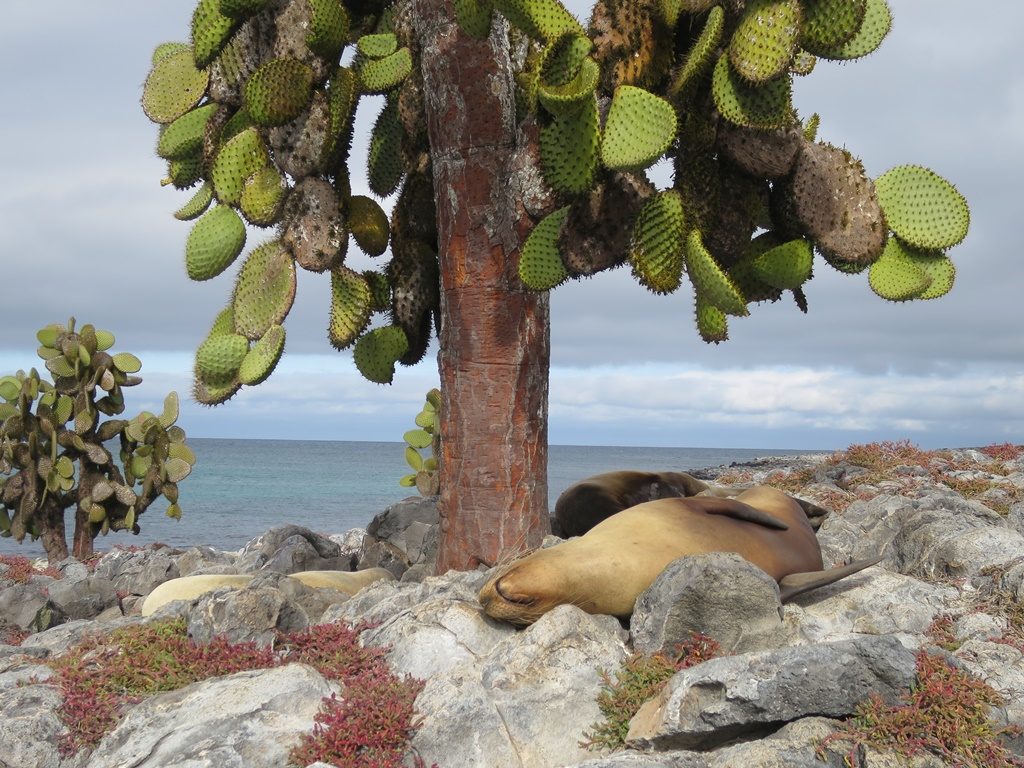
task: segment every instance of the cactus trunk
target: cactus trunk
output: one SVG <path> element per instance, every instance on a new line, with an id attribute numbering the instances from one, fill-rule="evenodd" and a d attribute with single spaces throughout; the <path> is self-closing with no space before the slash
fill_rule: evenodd
<path id="1" fill-rule="evenodd" d="M 64 509 L 52 498 L 48 497 L 41 506 L 40 513 L 38 517 L 40 529 L 40 540 L 47 555 L 48 561 L 51 565 L 65 559 L 69 556 L 65 533 Z"/>
<path id="2" fill-rule="evenodd" d="M 547 294 L 528 292 L 518 280 L 518 251 L 531 224 L 510 184 L 510 169 L 517 152 L 512 74 L 505 37 L 497 32 L 479 42 L 455 26 L 453 10 L 440 0 L 419 0 L 418 5 L 428 130 L 433 163 L 441 264 L 441 319 L 439 364 L 443 394 L 441 443 L 441 536 L 438 570 L 471 569 L 482 563 L 489 565 L 517 551 L 537 545 L 550 528 L 547 513 L 547 409 L 549 349 L 549 307 Z"/>

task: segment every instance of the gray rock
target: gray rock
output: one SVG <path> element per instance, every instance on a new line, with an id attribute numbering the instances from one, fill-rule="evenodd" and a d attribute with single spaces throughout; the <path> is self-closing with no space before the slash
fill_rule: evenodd
<path id="1" fill-rule="evenodd" d="M 1024 708 L 1024 652 L 1017 648 L 1008 644 L 988 641 L 983 639 L 968 639 L 952 654 L 961 666 L 976 677 L 987 682 L 1001 694 L 1008 704 Z"/>
<path id="2" fill-rule="evenodd" d="M 38 684 L 12 688 L 4 691 L 0 699 L 0 722 L 4 723 L 0 731 L 0 768 L 58 768 L 61 763 L 58 750 L 60 740 L 66 729 L 57 714 L 63 699 L 55 687 L 44 684 Z"/>
<path id="3" fill-rule="evenodd" d="M 103 556 L 97 565 L 94 576 L 111 579 L 116 590 L 135 595 L 148 595 L 156 586 L 180 575 L 176 562 L 175 557 L 181 554 L 180 550 L 164 547 L 159 549 L 127 550 L 115 550 Z"/>
<path id="4" fill-rule="evenodd" d="M 368 538 L 365 530 L 361 528 L 353 528 L 343 534 L 330 534 L 329 539 L 339 545 L 342 557 L 345 563 L 344 570 L 355 570 L 362 552 L 364 544 Z"/>
<path id="5" fill-rule="evenodd" d="M 49 679 L 53 674 L 51 667 L 44 663 L 39 663 L 39 659 L 26 655 L 19 656 L 0 660 L 0 691 L 23 686 L 29 684 L 42 683 Z"/>
<path id="6" fill-rule="evenodd" d="M 718 641 L 727 654 L 776 647 L 782 644 L 785 637 L 777 582 L 763 571 L 736 554 L 717 552 L 684 557 L 672 562 L 639 597 L 630 624 L 630 635 L 635 651 L 649 654 L 663 649 L 669 650 L 688 639 L 692 632 L 703 632 Z"/>
<path id="7" fill-rule="evenodd" d="M 36 632 L 45 630 L 62 623 L 66 618 L 57 606 L 52 603 L 48 595 L 48 587 L 37 583 L 33 580 L 25 583 L 17 583 L 0 590 L 0 623 L 13 624 L 21 629 Z"/>
<path id="8" fill-rule="evenodd" d="M 1006 618 L 991 615 L 984 613 L 968 613 L 955 620 L 952 629 L 954 637 L 960 641 L 964 641 L 973 639 L 985 641 L 1001 637 L 1007 628 L 1008 622 Z"/>
<path id="9" fill-rule="evenodd" d="M 219 589 L 198 598 L 188 613 L 188 636 L 198 643 L 208 643 L 214 636 L 222 635 L 232 642 L 252 641 L 261 646 L 271 646 L 274 642 L 278 631 L 285 632 L 301 630 L 310 625 L 308 615 L 298 604 L 273 587 L 250 585 L 243 589 Z"/>
<path id="10" fill-rule="evenodd" d="M 45 649 L 54 656 L 62 654 L 72 646 L 80 642 L 89 636 L 110 632 L 120 628 L 144 623 L 143 619 L 137 616 L 127 617 L 103 623 L 83 619 L 79 620 L 73 620 L 39 633 L 31 635 L 23 641 L 23 647 Z"/>
<path id="11" fill-rule="evenodd" d="M 349 595 L 334 589 L 309 587 L 302 582 L 274 572 L 261 572 L 249 583 L 249 588 L 268 587 L 279 590 L 282 594 L 297 604 L 306 614 L 309 624 L 315 624 L 320 623 L 321 617 L 328 607 L 349 600 Z"/>
<path id="12" fill-rule="evenodd" d="M 278 768 L 287 764 L 289 752 L 313 726 L 313 719 L 323 699 L 341 690 L 307 665 L 291 664 L 276 668 L 243 672 L 199 682 L 178 690 L 151 697 L 132 709 L 116 729 L 103 739 L 88 759 L 88 768 L 170 768 Z"/>
<path id="13" fill-rule="evenodd" d="M 562 768 L 626 768 L 705 768 L 709 765 L 707 754 L 689 751 L 675 751 L 656 754 L 648 754 L 627 750 L 610 755 L 564 765 Z"/>
<path id="14" fill-rule="evenodd" d="M 322 615 L 321 622 L 328 623 L 340 621 L 352 624 L 362 621 L 378 624 L 419 603 L 433 598 L 446 597 L 473 602 L 486 577 L 486 573 L 473 571 L 468 572 L 450 571 L 445 575 L 426 578 L 421 583 L 411 583 L 392 581 L 377 581 L 364 588 L 345 603 L 331 607 Z"/>
<path id="15" fill-rule="evenodd" d="M 85 564 L 73 557 L 69 557 L 64 560 L 57 562 L 54 567 L 61 573 L 61 580 L 65 582 L 75 582 L 86 578 L 90 575 L 88 567 Z"/>
<path id="16" fill-rule="evenodd" d="M 644 704 L 631 722 L 626 745 L 641 749 L 708 748 L 739 738 L 778 728 L 778 724 L 813 715 L 841 717 L 852 713 L 856 704 L 873 692 L 892 703 L 915 679 L 915 655 L 891 636 L 866 636 L 843 641 L 717 658 L 677 673 L 658 697 Z"/>
<path id="17" fill-rule="evenodd" d="M 439 514 L 436 498 L 409 497 L 393 505 L 377 516 L 367 525 L 366 534 L 401 546 L 405 532 L 413 523 L 420 523 L 430 527 L 439 523 Z"/>
<path id="18" fill-rule="evenodd" d="M 1024 501 L 1011 506 L 1008 512 L 1006 520 L 1008 525 L 1019 533 L 1024 534 Z M 1024 486 L 1024 475 L 1021 475 L 1021 486 Z"/>
<path id="19" fill-rule="evenodd" d="M 233 572 L 234 563 L 238 556 L 206 546 L 190 547 L 177 560 L 179 575 L 184 576 L 203 573 L 226 573 Z"/>
<path id="20" fill-rule="evenodd" d="M 109 579 L 99 576 L 87 576 L 86 578 L 75 580 L 60 580 L 51 585 L 49 589 L 50 600 L 70 619 L 93 619 L 106 609 L 118 605 L 118 599 L 113 582 Z"/>
<path id="21" fill-rule="evenodd" d="M 365 546 L 358 564 L 358 570 L 380 567 L 389 570 L 397 579 L 401 578 L 410 565 L 408 558 L 404 550 L 396 545 L 384 540 L 369 541 Z"/>
<path id="22" fill-rule="evenodd" d="M 253 573 L 259 570 L 269 570 L 284 573 L 291 573 L 306 570 L 345 570 L 345 559 L 339 545 L 323 535 L 301 526 L 285 525 L 271 529 L 246 544 L 235 563 L 239 573 Z"/>

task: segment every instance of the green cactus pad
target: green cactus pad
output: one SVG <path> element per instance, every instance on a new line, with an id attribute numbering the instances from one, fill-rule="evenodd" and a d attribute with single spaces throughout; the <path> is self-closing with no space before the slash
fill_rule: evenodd
<path id="1" fill-rule="evenodd" d="M 238 334 L 220 334 L 206 338 L 197 350 L 195 361 L 195 370 L 196 378 L 215 387 L 227 386 L 236 379 L 239 368 L 249 350 L 249 340 Z"/>
<path id="2" fill-rule="evenodd" d="M 206 211 L 213 199 L 213 187 L 208 183 L 204 183 L 188 202 L 180 208 L 174 214 L 175 218 L 182 221 L 186 221 L 194 219 L 201 215 Z"/>
<path id="3" fill-rule="evenodd" d="M 138 357 L 130 353 L 122 352 L 112 356 L 111 360 L 114 366 L 123 373 L 131 374 L 136 373 L 141 370 L 142 364 Z"/>
<path id="4" fill-rule="evenodd" d="M 567 116 L 577 111 L 592 98 L 600 78 L 600 68 L 596 61 L 588 56 L 583 59 L 574 77 L 563 83 L 554 84 L 541 77 L 537 82 L 536 96 L 541 104 L 554 116 Z"/>
<path id="5" fill-rule="evenodd" d="M 177 189 L 186 189 L 191 187 L 201 179 L 204 171 L 201 152 L 195 155 L 180 159 L 169 161 L 168 166 L 168 178 L 162 184 L 170 183 Z"/>
<path id="6" fill-rule="evenodd" d="M 232 302 L 236 332 L 252 340 L 260 339 L 272 325 L 278 325 L 283 322 L 293 304 L 296 288 L 296 266 L 292 257 L 279 241 L 271 241 L 255 249 L 246 260 L 239 272 L 234 290 Z"/>
<path id="7" fill-rule="evenodd" d="M 308 34 L 306 40 L 309 49 L 326 61 L 336 61 L 348 40 L 350 19 L 347 10 L 339 0 L 308 0 L 312 11 Z"/>
<path id="8" fill-rule="evenodd" d="M 333 347 L 340 350 L 350 346 L 366 327 L 372 309 L 373 295 L 369 284 L 363 276 L 346 267 L 342 266 L 331 269 L 331 302 L 328 338 Z"/>
<path id="9" fill-rule="evenodd" d="M 168 159 L 175 159 L 192 155 L 201 149 L 206 125 L 209 119 L 219 107 L 216 103 L 209 103 L 191 110 L 175 120 L 162 131 L 157 148 L 158 156 Z"/>
<path id="10" fill-rule="evenodd" d="M 398 115 L 397 100 L 389 99 L 380 113 L 373 127 L 368 159 L 368 178 L 370 190 L 379 197 L 387 197 L 397 189 L 401 181 L 404 171 L 401 152 L 401 142 L 403 131 Z"/>
<path id="11" fill-rule="evenodd" d="M 313 71 L 310 66 L 295 58 L 283 57 L 264 62 L 253 74 L 246 83 L 243 93 L 245 106 L 248 113 L 257 124 L 269 127 L 283 125 L 301 114 L 311 101 L 313 84 Z"/>
<path id="12" fill-rule="evenodd" d="M 567 206 L 553 212 L 537 223 L 525 242 L 520 252 L 519 271 L 520 279 L 527 288 L 537 291 L 550 290 L 564 281 L 568 276 L 559 254 L 558 239 L 561 228 L 571 208 Z"/>
<path id="13" fill-rule="evenodd" d="M 387 326 L 370 331 L 359 338 L 353 351 L 353 359 L 360 373 L 370 381 L 382 384 L 390 384 L 393 380 L 395 364 L 405 355 L 409 347 L 404 330 L 396 326 Z"/>
<path id="14" fill-rule="evenodd" d="M 357 40 L 356 47 L 357 53 L 363 56 L 374 59 L 379 59 L 384 58 L 394 53 L 398 50 L 398 44 L 397 37 L 392 33 L 382 33 L 376 34 L 363 35 Z"/>
<path id="15" fill-rule="evenodd" d="M 571 13 L 557 0 L 495 0 L 494 6 L 512 25 L 518 28 L 534 39 L 550 42 L 569 32 L 581 35 L 586 34 L 584 29 Z"/>
<path id="16" fill-rule="evenodd" d="M 210 172 L 215 194 L 221 203 L 235 205 L 239 203 L 246 180 L 269 163 L 270 157 L 256 128 L 247 128 L 231 138 L 217 153 Z"/>
<path id="17" fill-rule="evenodd" d="M 928 300 L 938 298 L 945 295 L 952 289 L 955 279 L 955 267 L 952 261 L 940 252 L 927 252 L 908 249 L 909 258 L 931 279 L 931 283 L 926 290 L 916 296 L 914 300 Z"/>
<path id="18" fill-rule="evenodd" d="M 865 17 L 867 0 L 811 0 L 805 3 L 806 7 L 800 45 L 807 51 L 815 55 L 842 46 L 851 40 L 860 29 Z"/>
<path id="19" fill-rule="evenodd" d="M 356 242 L 361 249 L 370 256 L 379 256 L 387 250 L 390 231 L 387 215 L 377 202 L 367 196 L 353 196 L 348 200 L 347 215 L 348 227 Z"/>
<path id="20" fill-rule="evenodd" d="M 641 210 L 634 225 L 632 242 L 629 257 L 635 278 L 651 291 L 661 294 L 673 293 L 679 286 L 682 278 L 684 238 L 686 227 L 686 219 L 681 196 L 676 190 L 668 190 L 649 199 Z"/>
<path id="21" fill-rule="evenodd" d="M 818 113 L 814 113 L 803 123 L 802 134 L 807 142 L 814 142 L 816 139 L 818 130 L 820 123 L 820 116 Z"/>
<path id="22" fill-rule="evenodd" d="M 581 194 L 592 187 L 597 166 L 600 138 L 598 109 L 594 96 L 590 95 L 586 104 L 581 108 L 565 116 L 552 118 L 552 122 L 540 130 L 539 149 L 544 179 L 555 191 L 569 195 Z"/>
<path id="23" fill-rule="evenodd" d="M 453 4 L 457 23 L 469 35 L 477 39 L 485 39 L 489 34 L 491 26 L 493 10 L 493 3 L 489 0 L 454 0 Z"/>
<path id="24" fill-rule="evenodd" d="M 374 270 L 366 270 L 361 273 L 371 290 L 371 300 L 370 304 L 372 312 L 382 312 L 390 308 L 392 301 L 392 294 L 390 284 L 386 275 Z"/>
<path id="25" fill-rule="evenodd" d="M 227 401 L 240 389 L 241 385 L 237 378 L 223 385 L 217 386 L 196 378 L 193 385 L 193 397 L 198 403 L 209 406 L 219 405 Z M 171 504 L 167 510 L 167 515 L 171 517 L 180 518 L 181 512 L 177 504 Z"/>
<path id="26" fill-rule="evenodd" d="M 867 0 L 866 11 L 862 22 L 857 32 L 853 37 L 843 44 L 834 48 L 819 51 L 819 56 L 833 60 L 845 61 L 857 59 L 872 53 L 880 46 L 892 26 L 892 15 L 886 0 Z"/>
<path id="27" fill-rule="evenodd" d="M 240 366 L 238 374 L 239 382 L 244 385 L 255 386 L 266 380 L 274 370 L 283 353 L 285 344 L 285 329 L 280 325 L 273 325 L 267 331 L 253 346 L 245 356 Z"/>
<path id="28" fill-rule="evenodd" d="M 712 90 L 715 106 L 724 118 L 735 124 L 767 130 L 785 127 L 794 121 L 791 102 L 791 84 L 788 76 L 784 75 L 759 86 L 748 84 L 732 69 L 727 56 L 722 55 L 716 64 L 712 79 Z"/>
<path id="29" fill-rule="evenodd" d="M 697 292 L 695 303 L 695 312 L 697 329 L 704 342 L 718 344 L 728 339 L 728 323 L 726 314 L 704 297 L 701 293 Z"/>
<path id="30" fill-rule="evenodd" d="M 210 337 L 227 334 L 234 334 L 235 330 L 233 308 L 231 304 L 219 312 L 215 319 L 207 336 Z"/>
<path id="31" fill-rule="evenodd" d="M 796 239 L 770 249 L 754 259 L 752 263 L 752 269 L 759 279 L 775 288 L 795 290 L 810 278 L 813 264 L 813 246 L 805 239 Z"/>
<path id="32" fill-rule="evenodd" d="M 239 207 L 246 220 L 257 226 L 269 226 L 275 224 L 281 217 L 281 213 L 287 190 L 286 180 L 274 166 L 268 165 L 259 169 L 246 180 L 242 188 L 239 203 Z"/>
<path id="33" fill-rule="evenodd" d="M 155 65 L 160 60 L 166 56 L 179 51 L 190 48 L 188 44 L 176 41 L 171 41 L 159 44 L 155 48 L 151 57 L 151 65 Z"/>
<path id="34" fill-rule="evenodd" d="M 356 71 L 361 93 L 386 93 L 402 82 L 412 72 L 412 55 L 409 47 L 404 47 L 381 59 L 373 59 L 368 57 L 359 59 L 356 65 Z"/>
<path id="35" fill-rule="evenodd" d="M 327 93 L 330 122 L 322 158 L 322 167 L 329 168 L 336 166 L 343 158 L 347 158 L 352 140 L 352 123 L 359 98 L 358 89 L 358 79 L 354 71 L 348 67 L 339 67 L 333 73 L 328 83 Z"/>
<path id="36" fill-rule="evenodd" d="M 215 58 L 237 28 L 240 22 L 223 14 L 220 9 L 220 0 L 200 0 L 192 16 L 192 45 L 195 65 L 200 68 L 206 68 Z"/>
<path id="37" fill-rule="evenodd" d="M 890 227 L 900 239 L 917 248 L 928 250 L 943 250 L 959 244 L 967 234 L 970 216 L 966 200 L 952 184 L 929 169 L 920 166 L 904 165 L 889 170 L 875 181 L 877 195 Z"/>
<path id="38" fill-rule="evenodd" d="M 748 314 L 745 300 L 733 282 L 721 268 L 704 245 L 702 236 L 699 230 L 693 229 L 686 238 L 685 259 L 688 274 L 698 294 L 704 296 L 708 302 L 727 314 L 744 316 Z"/>
<path id="39" fill-rule="evenodd" d="M 724 29 L 725 13 L 720 5 L 716 5 L 709 12 L 702 31 L 690 49 L 682 66 L 673 79 L 670 88 L 670 93 L 677 94 L 692 83 L 695 83 L 711 62 L 714 54 L 720 44 Z"/>
<path id="40" fill-rule="evenodd" d="M 749 0 L 731 37 L 728 49 L 729 60 L 736 73 L 752 84 L 763 84 L 787 71 L 793 58 L 801 27 L 802 9 L 798 0 Z"/>
<path id="41" fill-rule="evenodd" d="M 675 109 L 668 102 L 644 89 L 623 85 L 616 89 L 612 99 L 601 143 L 601 157 L 605 166 L 614 170 L 638 170 L 653 164 L 666 150 L 675 136 L 677 125 Z"/>
<path id="42" fill-rule="evenodd" d="M 564 35 L 547 46 L 541 58 L 539 74 L 541 83 L 550 88 L 562 87 L 570 83 L 577 77 L 584 62 L 593 48 L 593 43 L 588 37 L 570 33 Z"/>
<path id="43" fill-rule="evenodd" d="M 872 290 L 883 299 L 898 302 L 916 298 L 929 290 L 932 280 L 928 273 L 918 265 L 911 256 L 912 251 L 895 238 L 890 238 L 880 258 L 872 264 L 869 273 L 869 284 Z"/>
<path id="44" fill-rule="evenodd" d="M 163 57 L 154 65 L 147 78 L 143 89 L 142 106 L 147 117 L 154 122 L 162 124 L 170 124 L 193 108 L 205 94 L 209 77 L 205 70 L 198 69 L 192 57 L 191 49 L 184 48 Z"/>
<path id="45" fill-rule="evenodd" d="M 219 10 L 223 15 L 236 20 L 243 20 L 263 10 L 268 7 L 270 0 L 220 0 L 219 5 Z"/>
<path id="46" fill-rule="evenodd" d="M 412 365 L 419 361 L 426 352 L 431 336 L 431 314 L 437 310 L 439 303 L 439 269 L 437 255 L 434 249 L 424 241 L 406 240 L 393 245 L 393 256 L 388 266 L 387 272 L 392 289 L 391 323 L 403 329 L 407 344 L 407 351 L 399 360 L 405 365 Z"/>
<path id="47" fill-rule="evenodd" d="M 817 57 L 806 51 L 802 50 L 798 50 L 794 55 L 793 60 L 790 66 L 790 72 L 795 75 L 802 76 L 810 75 L 817 63 Z"/>
<path id="48" fill-rule="evenodd" d="M 223 272 L 237 257 L 244 246 L 246 235 L 244 223 L 234 210 L 224 205 L 217 205 L 201 217 L 193 226 L 186 243 L 186 267 L 188 276 L 193 280 L 200 281 L 209 280 Z"/>

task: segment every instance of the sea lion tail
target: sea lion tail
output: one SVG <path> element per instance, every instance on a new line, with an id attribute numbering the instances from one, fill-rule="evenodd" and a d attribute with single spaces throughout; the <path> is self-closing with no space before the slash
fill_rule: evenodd
<path id="1" fill-rule="evenodd" d="M 832 583 L 878 563 L 882 560 L 881 556 L 875 558 L 857 561 L 838 567 L 826 570 L 789 574 L 779 581 L 781 602 L 785 602 L 797 595 Z"/>

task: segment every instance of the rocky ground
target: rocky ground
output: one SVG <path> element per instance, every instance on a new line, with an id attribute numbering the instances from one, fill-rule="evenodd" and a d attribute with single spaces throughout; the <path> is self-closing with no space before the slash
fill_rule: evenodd
<path id="1" fill-rule="evenodd" d="M 86 640 L 97 660 L 110 651 L 89 637 L 123 628 L 160 627 L 179 617 L 193 642 L 251 642 L 254 648 L 280 650 L 283 634 L 339 622 L 370 625 L 358 637 L 364 647 L 383 646 L 391 671 L 424 681 L 415 699 L 418 721 L 406 765 L 612 768 L 617 767 L 835 766 L 960 765 L 1024 765 L 1024 738 L 1001 729 L 1024 722 L 1024 461 L 1015 449 L 921 453 L 904 444 L 883 444 L 837 455 L 766 461 L 705 471 L 704 477 L 730 483 L 767 482 L 834 510 L 817 532 L 827 565 L 882 554 L 879 565 L 781 606 L 776 583 L 735 555 L 715 554 L 676 561 L 641 598 L 629 626 L 564 605 L 523 631 L 484 617 L 475 596 L 485 572 L 430 576 L 437 538 L 436 510 L 431 500 L 411 499 L 394 506 L 363 530 L 328 537 L 294 525 L 272 529 L 235 554 L 205 548 L 114 550 L 89 565 L 70 560 L 30 572 L 14 559 L 0 565 L 0 644 L 0 765 L 21 768 L 111 768 L 159 766 L 280 768 L 294 761 L 294 745 L 309 731 L 326 698 L 357 700 L 355 683 L 339 681 L 307 662 L 233 672 L 129 701 L 116 726 L 93 746 L 66 755 L 72 694 L 56 683 L 60 661 Z M 596 752 L 583 747 L 604 719 L 598 695 L 635 654 L 669 653 L 697 630 L 721 645 L 721 655 L 677 672 L 629 723 L 624 751 Z M 873 694 L 880 713 L 901 702 L 942 732 L 947 714 L 952 728 L 975 724 L 965 739 L 974 755 L 960 758 L 924 752 L 908 761 L 896 755 L 881 736 L 861 743 L 829 737 Z M 145 595 L 167 579 L 198 573 L 255 573 L 251 586 L 172 604 L 144 620 L 138 612 Z M 300 570 L 362 568 L 384 566 L 399 578 L 370 585 L 352 598 L 282 578 Z M 973 678 L 994 689 L 976 723 L 965 714 Z M 938 691 L 926 712 L 920 696 Z M 337 760 L 337 766 L 390 764 Z M 143 653 L 125 644 L 116 653 Z"/>

